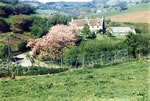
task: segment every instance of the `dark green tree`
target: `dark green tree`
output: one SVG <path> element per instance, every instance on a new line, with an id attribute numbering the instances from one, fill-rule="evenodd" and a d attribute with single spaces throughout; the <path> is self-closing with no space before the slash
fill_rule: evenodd
<path id="1" fill-rule="evenodd" d="M 40 37 L 46 34 L 49 29 L 51 26 L 52 25 L 50 20 L 47 18 L 43 18 L 35 16 L 33 16 L 31 17 L 32 21 L 32 26 L 30 27 L 31 33 L 30 32 L 31 35 L 36 37 Z"/>
<path id="2" fill-rule="evenodd" d="M 5 19 L 0 18 L 0 33 L 7 32 L 11 31 L 10 30 L 8 23 L 4 20 Z"/>
<path id="3" fill-rule="evenodd" d="M 90 33 L 91 33 L 90 28 L 88 24 L 85 24 L 82 30 L 81 29 L 81 33 L 85 34 L 86 36 L 87 38 Z"/>
<path id="4" fill-rule="evenodd" d="M 123 42 L 127 45 L 126 46 L 128 49 L 130 56 L 134 56 L 132 57 L 137 58 L 137 55 L 140 54 L 145 55 L 149 53 L 150 49 L 150 43 L 148 38 L 143 35 L 138 35 L 140 34 L 134 35 L 133 33 L 129 33 L 126 37 L 127 37 L 125 41 Z"/>
<path id="5" fill-rule="evenodd" d="M 0 58 L 6 58 L 4 57 L 8 56 L 8 46 L 4 44 L 0 44 Z"/>
<path id="6" fill-rule="evenodd" d="M 23 52 L 27 50 L 26 44 L 27 46 L 27 41 L 25 40 L 20 40 L 17 45 L 18 50 L 22 52 Z"/>
<path id="7" fill-rule="evenodd" d="M 11 26 L 11 30 L 16 33 L 22 33 L 26 31 L 29 31 L 29 27 L 31 26 L 31 19 L 28 17 L 24 15 L 17 15 L 13 17 Z"/>

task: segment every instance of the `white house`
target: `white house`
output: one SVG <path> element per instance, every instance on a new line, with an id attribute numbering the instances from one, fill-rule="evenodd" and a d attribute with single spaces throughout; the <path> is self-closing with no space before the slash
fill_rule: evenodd
<path id="1" fill-rule="evenodd" d="M 77 26 L 81 31 L 86 23 L 87 24 L 88 24 L 90 28 L 90 29 L 92 32 L 96 32 L 101 29 L 103 32 L 104 33 L 105 33 L 105 29 L 104 18 L 101 19 L 99 18 L 95 19 L 75 19 L 77 20 L 72 19 L 72 22 L 70 24 L 72 25 L 73 24 Z"/>
<path id="2" fill-rule="evenodd" d="M 135 29 L 133 29 L 129 27 L 110 27 L 110 32 L 114 35 L 126 35 L 130 32 L 132 32 L 133 34 L 137 34 L 136 33 Z"/>

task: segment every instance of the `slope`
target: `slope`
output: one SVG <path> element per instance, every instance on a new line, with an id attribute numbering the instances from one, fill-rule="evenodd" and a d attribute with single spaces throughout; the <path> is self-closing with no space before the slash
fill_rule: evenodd
<path id="1" fill-rule="evenodd" d="M 131 61 L 127 61 L 127 62 L 111 65 L 113 66 L 108 66 L 104 68 L 96 68 L 98 69 L 91 68 L 87 68 L 76 70 L 71 71 L 59 74 L 33 77 L 29 77 L 16 80 L 4 81 L 0 81 L 0 99 L 3 101 L 3 100 L 8 101 L 17 101 L 15 100 L 22 101 L 88 101 L 101 101 L 113 101 L 111 100 L 120 101 L 148 101 L 148 81 L 147 83 L 148 75 L 148 68 L 150 65 L 150 63 L 146 62 Z"/>

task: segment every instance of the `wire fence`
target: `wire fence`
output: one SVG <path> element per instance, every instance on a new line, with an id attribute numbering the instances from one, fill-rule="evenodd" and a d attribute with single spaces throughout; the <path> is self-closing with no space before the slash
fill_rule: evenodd
<path id="1" fill-rule="evenodd" d="M 113 64 L 111 63 L 121 62 L 125 60 L 129 59 L 129 57 L 128 50 L 126 49 L 121 49 L 123 50 L 112 51 L 108 51 L 96 53 L 90 54 L 85 54 L 85 53 L 81 55 L 79 53 L 79 55 L 75 57 L 71 57 L 62 59 L 63 60 L 58 62 L 54 61 L 53 62 L 51 61 L 46 61 L 45 63 L 49 65 L 49 66 L 66 67 L 70 66 L 73 67 L 92 67 L 96 64 L 98 64 L 102 66 L 102 65 Z"/>

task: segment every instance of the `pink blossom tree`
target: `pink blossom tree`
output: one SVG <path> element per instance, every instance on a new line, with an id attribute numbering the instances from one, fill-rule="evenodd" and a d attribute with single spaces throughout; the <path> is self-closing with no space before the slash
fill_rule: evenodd
<path id="1" fill-rule="evenodd" d="M 54 26 L 49 30 L 48 34 L 44 36 L 41 38 L 35 40 L 31 40 L 27 45 L 27 47 L 31 47 L 33 55 L 36 56 L 40 56 L 42 58 L 48 58 L 58 60 L 56 59 L 61 59 L 63 55 L 63 53 L 65 49 L 71 47 L 69 46 L 75 45 L 75 43 L 77 40 L 79 33 L 79 31 L 77 27 L 75 26 L 58 25 L 57 25 L 55 26 Z"/>

